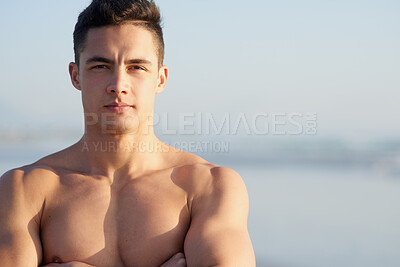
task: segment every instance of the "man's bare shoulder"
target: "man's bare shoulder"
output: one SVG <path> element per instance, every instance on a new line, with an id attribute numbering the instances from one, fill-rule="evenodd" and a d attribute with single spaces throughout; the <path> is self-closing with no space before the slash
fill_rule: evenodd
<path id="1" fill-rule="evenodd" d="M 53 183 L 58 183 L 61 170 L 68 165 L 61 162 L 67 162 L 67 155 L 65 150 L 46 156 L 31 164 L 15 168 L 8 171 L 1 176 L 0 191 L 12 189 L 18 190 L 20 189 L 27 193 L 32 191 L 36 194 L 39 192 L 44 192 L 46 188 L 51 187 Z"/>
<path id="2" fill-rule="evenodd" d="M 49 166 L 40 164 L 33 163 L 33 164 L 24 166 L 10 170 L 3 174 L 0 179 L 0 194 L 6 191 L 19 191 L 23 192 L 25 197 L 29 196 L 30 194 L 35 195 L 39 198 L 40 193 L 44 193 L 45 189 L 52 185 L 50 181 L 58 177 L 54 169 Z"/>
<path id="3" fill-rule="evenodd" d="M 217 165 L 209 162 L 193 154 L 185 152 L 184 159 L 180 165 L 173 169 L 173 176 L 183 184 L 191 196 L 206 194 L 217 191 L 221 192 L 226 191 L 246 191 L 245 185 L 241 176 L 236 171 L 231 168 Z"/>
<path id="4" fill-rule="evenodd" d="M 36 223 L 39 223 L 40 219 L 40 214 L 43 209 L 47 193 L 51 190 L 58 181 L 57 177 L 52 169 L 46 166 L 41 166 L 33 164 L 10 170 L 0 177 L 0 201 L 2 205 L 0 209 L 2 214 L 7 214 L 7 219 L 3 223 L 11 222 L 9 221 L 14 219 L 15 223 L 22 221 L 20 219 L 26 216 L 30 218 L 35 218 Z"/>

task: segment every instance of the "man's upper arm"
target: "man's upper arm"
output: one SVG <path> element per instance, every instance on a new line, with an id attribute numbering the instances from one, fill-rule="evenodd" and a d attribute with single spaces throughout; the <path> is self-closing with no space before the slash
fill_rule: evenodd
<path id="1" fill-rule="evenodd" d="M 42 251 L 39 231 L 40 227 L 40 204 L 41 200 L 38 197 L 38 188 L 33 188 L 35 185 L 31 183 L 30 179 L 26 179 L 24 171 L 20 170 L 13 170 L 3 175 L 0 179 L 0 266 L 5 267 L 12 266 L 16 267 L 21 266 L 37 266 L 42 260 Z"/>
<path id="2" fill-rule="evenodd" d="M 193 196 L 191 209 L 192 215 L 191 225 L 186 237 L 184 248 L 188 266 L 198 267 L 213 266 L 238 266 L 242 267 L 249 266 L 255 266 L 255 259 L 253 249 L 247 228 L 248 204 L 248 198 L 245 186 L 240 176 L 234 171 L 228 168 L 220 167 L 216 167 L 211 169 L 210 179 L 202 187 L 198 194 Z"/>

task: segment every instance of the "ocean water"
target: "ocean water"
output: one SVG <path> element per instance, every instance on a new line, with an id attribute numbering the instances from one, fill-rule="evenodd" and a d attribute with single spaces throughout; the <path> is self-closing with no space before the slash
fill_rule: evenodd
<path id="1" fill-rule="evenodd" d="M 257 258 L 258 266 L 296 266 L 300 267 L 313 266 L 317 267 L 326 266 L 361 266 L 365 267 L 394 266 L 400 266 L 400 180 L 392 176 L 387 176 L 364 169 L 339 169 L 314 166 L 315 168 L 295 166 L 260 168 L 248 166 L 243 166 L 236 168 L 244 179 L 247 185 L 250 201 L 249 228 Z"/>
<path id="2" fill-rule="evenodd" d="M 264 163 L 242 160 L 226 160 L 221 164 L 231 167 L 240 173 L 246 183 L 250 201 L 250 209 L 248 225 L 257 259 L 257 266 L 294 267 L 343 267 L 347 266 L 380 267 L 400 266 L 400 177 L 361 164 L 351 165 L 289 163 Z M 0 151 L 0 172 L 2 173 L 11 168 L 30 163 L 47 154 L 66 146 L 66 143 L 58 141 L 52 143 L 47 141 L 45 145 L 2 145 Z M 218 161 L 218 157 L 210 155 L 211 161 Z"/>

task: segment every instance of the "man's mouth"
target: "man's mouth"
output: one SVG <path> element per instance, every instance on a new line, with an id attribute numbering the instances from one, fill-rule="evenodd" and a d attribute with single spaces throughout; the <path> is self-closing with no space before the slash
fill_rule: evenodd
<path id="1" fill-rule="evenodd" d="M 106 104 L 104 107 L 111 112 L 119 113 L 123 113 L 130 110 L 132 108 L 134 108 L 134 105 L 130 105 L 126 103 L 121 102 L 117 103 L 118 102 L 114 102 L 112 103 Z"/>

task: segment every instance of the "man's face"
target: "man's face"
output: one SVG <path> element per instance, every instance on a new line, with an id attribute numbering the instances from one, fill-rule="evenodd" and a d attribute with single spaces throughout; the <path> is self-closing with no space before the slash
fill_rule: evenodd
<path id="1" fill-rule="evenodd" d="M 147 126 L 149 119 L 153 114 L 155 94 L 159 93 L 164 89 L 168 73 L 166 66 L 159 68 L 157 52 L 152 33 L 142 27 L 129 24 L 119 26 L 110 26 L 91 29 L 88 34 L 80 59 L 79 69 L 75 63 L 70 63 L 70 72 L 72 81 L 75 87 L 82 91 L 82 98 L 87 127 L 96 127 L 101 126 L 103 133 L 113 133 L 118 134 L 134 132 L 140 127 Z"/>

